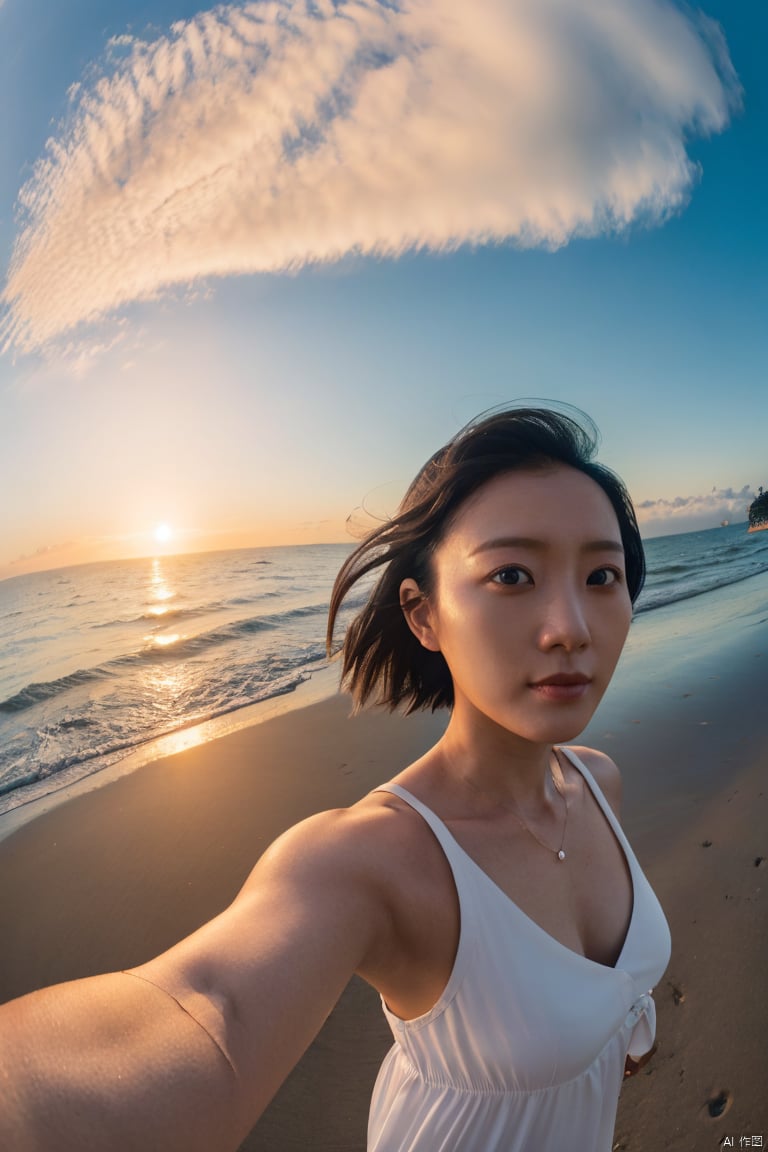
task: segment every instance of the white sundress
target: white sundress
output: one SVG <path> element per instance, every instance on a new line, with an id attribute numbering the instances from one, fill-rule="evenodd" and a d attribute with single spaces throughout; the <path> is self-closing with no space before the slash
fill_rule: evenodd
<path id="1" fill-rule="evenodd" d="M 431 828 L 450 863 L 458 895 L 462 927 L 453 970 L 440 1000 L 423 1016 L 404 1022 L 382 1005 L 395 1041 L 381 1067 L 372 1096 L 367 1152 L 611 1152 L 616 1111 L 627 1053 L 636 1058 L 653 1047 L 656 1013 L 650 993 L 668 965 L 671 943 L 666 918 L 616 818 L 588 769 L 570 749 L 562 751 L 581 773 L 626 855 L 633 887 L 632 915 L 620 956 L 613 968 L 591 961 L 561 944 L 526 915 L 463 850 L 443 822 L 428 808 L 399 785 L 385 785 L 378 790 L 394 793 L 414 808 Z"/>

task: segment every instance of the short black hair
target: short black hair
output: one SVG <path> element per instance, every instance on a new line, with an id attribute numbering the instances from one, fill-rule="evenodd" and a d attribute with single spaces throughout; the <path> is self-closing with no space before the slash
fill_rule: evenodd
<path id="1" fill-rule="evenodd" d="M 501 409 L 472 421 L 427 461 L 408 489 L 394 517 L 373 530 L 344 562 L 333 587 L 327 633 L 327 653 L 334 656 L 333 631 L 341 605 L 355 583 L 378 567 L 385 567 L 367 602 L 348 627 L 342 645 L 342 685 L 350 689 L 357 711 L 375 694 L 377 702 L 393 710 L 405 702 L 407 711 L 452 707 L 454 699 L 452 677 L 442 654 L 425 649 L 409 629 L 399 597 L 400 584 L 412 577 L 427 596 L 433 588 L 431 557 L 461 506 L 476 491 L 499 474 L 563 464 L 587 475 L 605 492 L 617 516 L 625 556 L 627 587 L 634 605 L 645 580 L 644 551 L 632 502 L 620 477 L 594 459 L 600 441 L 596 427 L 583 412 L 579 420 L 552 409 L 519 407 Z"/>

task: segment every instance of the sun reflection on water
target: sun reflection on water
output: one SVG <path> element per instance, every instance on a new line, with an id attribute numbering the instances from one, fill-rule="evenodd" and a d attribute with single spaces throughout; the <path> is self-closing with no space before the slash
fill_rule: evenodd
<path id="1" fill-rule="evenodd" d="M 156 636 L 151 636 L 145 637 L 145 641 L 158 647 L 165 648 L 177 643 L 181 638 L 179 633 Z"/>
<path id="2" fill-rule="evenodd" d="M 162 563 L 161 558 L 154 558 L 151 565 L 149 594 L 150 600 L 154 602 L 150 610 L 154 612 L 155 610 L 167 611 L 162 607 L 162 603 L 175 597 L 176 593 L 170 586 L 165 574 Z"/>
<path id="3" fill-rule="evenodd" d="M 144 672 L 142 685 L 144 696 L 157 720 L 160 720 L 161 728 L 173 725 L 182 719 L 185 715 L 190 689 L 190 675 L 183 665 L 168 667 L 149 666 Z"/>

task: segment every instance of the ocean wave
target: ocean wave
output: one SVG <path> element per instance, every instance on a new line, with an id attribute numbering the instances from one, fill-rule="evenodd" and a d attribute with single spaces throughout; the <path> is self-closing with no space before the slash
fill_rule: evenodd
<path id="1" fill-rule="evenodd" d="M 230 608 L 239 608 L 261 603 L 267 600 L 283 597 L 284 593 L 279 591 L 269 591 L 250 596 L 241 596 L 190 606 L 181 606 L 169 608 L 161 612 L 149 610 L 130 617 L 121 617 L 89 625 L 97 630 L 141 624 L 150 622 L 162 625 L 167 622 L 198 618 L 224 611 Z"/>
<path id="2" fill-rule="evenodd" d="M 218 705 L 149 731 L 114 736 L 109 739 L 47 761 L 40 759 L 36 767 L 30 770 L 28 757 L 7 768 L 0 783 L 0 813 L 10 810 L 84 777 L 123 758 L 127 754 L 152 741 L 223 716 L 239 709 L 293 692 L 311 676 L 308 672 L 300 670 L 291 672 L 261 686 L 260 690 L 250 693 L 247 698 L 240 696 L 221 701 Z M 47 730 L 38 730 L 38 738 L 55 737 L 61 724 Z"/>
<path id="3" fill-rule="evenodd" d="M 16 694 L 0 702 L 0 713 L 14 714 L 47 701 L 56 696 L 71 689 L 115 675 L 116 674 L 105 665 L 91 669 L 79 670 L 53 681 L 29 684 Z"/>
<path id="4" fill-rule="evenodd" d="M 718 556 L 721 558 L 738 555 L 744 553 L 744 545 L 740 542 L 731 544 L 718 551 Z"/>
<path id="5" fill-rule="evenodd" d="M 250 617 L 210 631 L 191 636 L 169 637 L 161 635 L 152 635 L 142 648 L 91 668 L 81 669 L 51 681 L 28 684 L 16 694 L 0 702 L 0 713 L 14 714 L 36 706 L 68 691 L 99 680 L 119 676 L 122 672 L 151 663 L 177 662 L 202 654 L 215 647 L 252 637 L 263 632 L 271 632 L 292 621 L 326 613 L 329 605 L 322 603 L 291 608 L 268 616 Z M 165 618 L 157 618 L 157 623 L 164 622 Z"/>
<path id="6" fill-rule="evenodd" d="M 232 623 L 224 627 L 189 637 L 181 637 L 175 642 L 164 644 L 162 636 L 153 636 L 147 646 L 133 657 L 124 658 L 130 660 L 174 656 L 179 657 L 198 653 L 212 647 L 236 641 L 266 631 L 273 631 L 293 621 L 326 614 L 328 610 L 327 602 L 309 605 L 299 606 L 268 615 L 246 618 Z"/>
<path id="7" fill-rule="evenodd" d="M 282 597 L 283 593 L 277 590 L 274 590 L 251 596 L 241 596 L 228 599 L 224 602 L 225 606 L 230 607 L 240 607 L 258 603 L 264 600 Z"/>
<path id="8" fill-rule="evenodd" d="M 58 727 L 61 731 L 82 730 L 93 727 L 95 722 L 87 717 L 66 717 L 59 721 Z"/>
<path id="9" fill-rule="evenodd" d="M 5 796 L 20 789 L 36 783 L 41 779 L 39 770 L 32 770 L 25 773 L 16 778 L 12 778 L 0 781 L 0 797 Z M 4 810 L 0 807 L 0 811 Z"/>
<path id="10" fill-rule="evenodd" d="M 690 564 L 686 563 L 672 563 L 655 566 L 651 575 L 656 578 L 679 575 L 690 571 Z"/>
<path id="11" fill-rule="evenodd" d="M 193 619 L 207 614 L 211 614 L 224 609 L 226 604 L 221 602 L 193 607 L 180 607 L 170 608 L 161 612 L 147 611 L 134 616 L 115 619 L 89 625 L 92 629 L 99 630 L 109 628 L 129 626 L 133 624 L 144 624 L 151 622 L 161 625 L 172 620 L 177 621 L 184 618 Z"/>
<path id="12" fill-rule="evenodd" d="M 768 563 L 755 565 L 748 570 L 737 573 L 732 572 L 724 577 L 707 580 L 697 584 L 673 585 L 668 591 L 663 585 L 659 587 L 646 587 L 640 597 L 634 611 L 636 615 L 690 599 L 743 581 L 768 570 Z"/>

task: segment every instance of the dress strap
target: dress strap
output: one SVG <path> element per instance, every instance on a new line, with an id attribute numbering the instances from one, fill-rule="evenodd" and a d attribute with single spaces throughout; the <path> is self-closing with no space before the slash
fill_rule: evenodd
<path id="1" fill-rule="evenodd" d="M 375 792 L 387 792 L 397 796 L 418 812 L 430 828 L 441 846 L 452 868 L 455 879 L 457 869 L 463 870 L 465 859 L 465 854 L 443 821 L 427 806 L 402 786 L 393 783 L 389 783 L 376 787 Z"/>
<path id="2" fill-rule="evenodd" d="M 634 880 L 634 878 L 639 868 L 632 849 L 617 817 L 594 777 L 585 764 L 571 748 L 558 744 L 557 751 L 562 752 L 574 768 L 575 767 L 586 783 L 623 851 Z"/>
<path id="3" fill-rule="evenodd" d="M 459 915 L 459 938 L 452 971 L 447 984 L 436 1004 L 423 1016 L 405 1023 L 393 1015 L 382 998 L 384 1011 L 397 1034 L 404 1029 L 418 1029 L 441 1015 L 455 996 L 463 980 L 476 946 L 478 918 L 482 907 L 482 891 L 478 890 L 476 875 L 484 876 L 463 850 L 442 820 L 428 807 L 400 785 L 388 783 L 378 787 L 373 791 L 390 793 L 401 799 L 420 815 L 438 841 L 450 868 L 458 901 Z"/>

